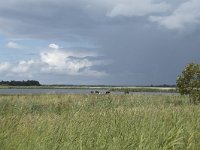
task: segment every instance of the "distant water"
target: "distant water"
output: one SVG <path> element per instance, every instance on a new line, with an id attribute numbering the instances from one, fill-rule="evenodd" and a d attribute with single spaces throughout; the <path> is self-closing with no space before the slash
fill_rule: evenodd
<path id="1" fill-rule="evenodd" d="M 97 91 L 94 89 L 0 89 L 0 94 L 90 94 L 92 90 L 93 91 Z M 173 94 L 174 95 L 178 95 L 178 93 L 173 93 L 157 92 L 131 92 L 128 94 L 137 94 L 154 95 L 169 95 Z M 115 91 L 110 93 L 115 94 L 119 95 L 124 94 L 124 92 Z M 103 90 L 99 89 L 98 90 L 101 94 L 105 94 L 107 90 Z"/>
<path id="2" fill-rule="evenodd" d="M 87 89 L 0 89 L 0 94 L 87 94 L 91 92 L 91 90 Z"/>

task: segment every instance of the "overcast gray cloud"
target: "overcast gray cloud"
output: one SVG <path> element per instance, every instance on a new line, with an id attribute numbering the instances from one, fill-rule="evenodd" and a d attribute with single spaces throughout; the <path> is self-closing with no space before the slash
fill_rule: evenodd
<path id="1" fill-rule="evenodd" d="M 9 0 L 0 2 L 0 34 L 10 39 L 24 39 L 44 41 L 51 41 L 49 48 L 45 49 L 26 50 L 30 53 L 38 54 L 33 58 L 21 58 L 12 62 L 6 61 L 0 61 L 0 72 L 7 78 L 13 78 L 14 74 L 24 75 L 41 80 L 46 83 L 65 82 L 96 84 L 130 84 L 134 85 L 147 84 L 174 84 L 177 76 L 186 63 L 193 61 L 199 62 L 200 58 L 199 42 L 200 38 L 199 30 L 200 10 L 200 1 L 196 0 L 104 0 L 62 0 L 58 1 L 52 0 Z M 21 48 L 18 42 L 14 40 L 5 42 L 6 48 Z M 70 50 L 67 48 L 69 43 L 73 43 Z M 5 57 L 13 57 L 11 52 Z M 58 45 L 59 42 L 64 44 Z"/>
<path id="2" fill-rule="evenodd" d="M 165 12 L 170 9 L 170 5 L 164 2 L 162 2 L 156 3 L 151 0 L 142 1 L 136 0 L 123 0 L 116 2 L 115 1 L 113 8 L 108 14 L 109 16 L 113 17 L 121 15 L 124 16 L 142 16 L 147 15 L 153 13 L 160 13 Z"/>
<path id="3" fill-rule="evenodd" d="M 169 15 L 165 16 L 151 16 L 150 19 L 152 21 L 158 22 L 161 25 L 169 29 L 172 29 L 182 31 L 187 30 L 192 31 L 199 27 L 200 21 L 200 1 L 198 0 L 191 0 L 180 4 L 180 6 L 176 9 Z"/>

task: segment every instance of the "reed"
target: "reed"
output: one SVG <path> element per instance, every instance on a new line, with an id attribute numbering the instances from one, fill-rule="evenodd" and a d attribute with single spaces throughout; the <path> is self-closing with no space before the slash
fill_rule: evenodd
<path id="1" fill-rule="evenodd" d="M 135 149 L 146 149 L 150 150 L 161 149 L 198 149 L 200 145 L 199 141 L 200 137 L 200 105 L 192 105 L 188 103 L 187 97 L 183 97 L 176 95 L 110 95 L 10 95 L 0 96 L 0 149 L 31 150 L 36 149 L 47 150 L 45 149 L 74 150 L 78 149 L 83 150 L 106 149 L 112 150 Z"/>

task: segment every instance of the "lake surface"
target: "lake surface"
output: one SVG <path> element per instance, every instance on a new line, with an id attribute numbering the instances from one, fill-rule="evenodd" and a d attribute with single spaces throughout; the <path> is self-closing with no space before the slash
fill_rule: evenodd
<path id="1" fill-rule="evenodd" d="M 92 90 L 93 91 L 98 91 L 102 94 L 105 94 L 107 90 L 103 90 L 99 89 L 98 90 L 94 89 L 0 89 L 0 94 L 90 94 Z M 157 92 L 131 92 L 128 94 L 137 94 L 154 95 L 172 95 L 170 94 L 178 95 L 178 93 L 173 93 Z M 124 94 L 124 92 L 114 91 L 110 93 L 115 94 L 119 95 Z"/>

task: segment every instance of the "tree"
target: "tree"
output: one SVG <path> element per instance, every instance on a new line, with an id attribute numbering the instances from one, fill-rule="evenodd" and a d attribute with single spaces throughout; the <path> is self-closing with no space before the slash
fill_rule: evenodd
<path id="1" fill-rule="evenodd" d="M 2 81 L 1 80 L 0 85 L 13 86 L 40 86 L 41 84 L 40 85 L 39 81 L 32 80 L 24 81 L 25 80 L 21 81 L 17 81 L 14 80 L 10 81 Z"/>
<path id="2" fill-rule="evenodd" d="M 182 73 L 179 77 L 178 75 L 177 82 L 176 80 L 178 90 L 181 95 L 189 95 L 189 98 L 190 102 L 197 103 L 195 102 L 200 102 L 200 65 L 198 64 L 193 63 L 189 63 L 182 72 Z"/>

